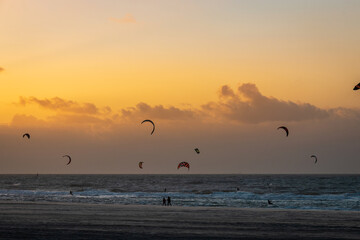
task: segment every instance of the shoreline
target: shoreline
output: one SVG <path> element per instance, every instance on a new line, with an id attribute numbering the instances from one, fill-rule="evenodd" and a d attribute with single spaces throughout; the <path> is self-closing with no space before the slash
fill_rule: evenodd
<path id="1" fill-rule="evenodd" d="M 345 176 L 352 175 L 356 176 L 360 175 L 360 173 L 309 173 L 303 172 L 305 173 L 188 173 L 185 175 L 255 175 L 253 176 L 262 175 L 266 176 L 269 175 L 277 175 L 288 176 L 286 175 L 293 176 L 305 175 L 314 176 L 318 175 L 321 176 L 327 176 L 325 175 L 334 176 L 340 176 L 344 175 Z M 182 173 L 78 173 L 74 174 L 64 173 L 0 173 L 0 176 L 19 175 L 31 175 L 29 176 L 36 175 L 61 175 L 106 175 L 180 175 L 184 176 L 184 174 Z"/>
<path id="2" fill-rule="evenodd" d="M 82 203 L 30 202 L 0 201 L 0 239 L 7 239 L 97 239 L 101 238 L 110 239 L 252 239 L 359 239 L 360 233 L 360 213 L 348 211 L 281 209 L 197 207 L 142 205 L 98 204 Z"/>
<path id="3" fill-rule="evenodd" d="M 96 206 L 102 206 L 106 207 L 107 206 L 122 207 L 126 208 L 127 207 L 132 208 L 130 207 L 159 208 L 163 208 L 167 207 L 171 208 L 192 209 L 198 210 L 203 209 L 209 209 L 207 210 L 216 209 L 220 209 L 238 211 L 252 211 L 250 210 L 257 211 L 285 211 L 316 212 L 332 212 L 337 213 L 335 212 L 348 213 L 359 213 L 360 216 L 360 211 L 354 210 L 337 210 L 315 209 L 290 209 L 270 207 L 266 208 L 245 208 L 243 207 L 239 208 L 235 207 L 219 206 L 183 206 L 177 205 L 167 206 L 163 206 L 159 203 L 158 205 L 144 204 L 131 204 L 109 203 L 94 203 L 74 202 L 40 201 L 26 201 L 4 200 L 0 200 L 0 204 L 23 204 L 56 205 L 73 205 Z"/>
<path id="4" fill-rule="evenodd" d="M 173 204 L 171 207 L 173 208 L 206 209 L 216 209 L 233 210 L 235 211 L 240 210 L 269 211 L 290 211 L 313 212 L 332 212 L 337 213 L 335 212 L 352 213 L 358 213 L 360 216 L 360 211 L 356 210 L 350 210 L 318 209 L 289 209 L 277 207 L 257 208 L 250 207 L 246 208 L 247 207 L 215 206 L 182 206 Z M 41 201 L 42 200 L 36 201 L 26 201 L 4 200 L 0 200 L 0 205 L 3 204 L 19 203 L 20 204 L 47 204 L 52 205 L 50 204 L 59 205 L 82 205 L 107 206 L 130 207 L 159 207 L 161 208 L 169 206 L 162 206 L 159 200 L 159 204 L 155 205 L 156 204 L 131 204 L 109 203 L 99 203 L 79 202 L 75 202 L 45 201 L 47 200 Z"/>

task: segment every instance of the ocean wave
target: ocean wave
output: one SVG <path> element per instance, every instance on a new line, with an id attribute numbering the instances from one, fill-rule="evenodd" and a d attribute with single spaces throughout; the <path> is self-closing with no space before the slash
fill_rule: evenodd
<path id="1" fill-rule="evenodd" d="M 202 184 L 205 182 L 201 181 L 192 181 L 188 182 L 185 184 L 190 184 L 197 185 Z"/>
<path id="2" fill-rule="evenodd" d="M 117 193 L 121 192 L 119 193 L 124 192 L 126 192 L 124 190 L 115 188 L 113 189 L 108 190 L 111 192 Z"/>
<path id="3" fill-rule="evenodd" d="M 360 191 L 359 176 L 346 177 L 348 184 L 342 178 L 338 181 L 336 176 L 320 182 L 317 177 L 307 176 L 303 177 L 293 176 L 273 176 L 271 180 L 272 187 L 267 187 L 268 178 L 264 176 L 214 176 L 134 176 L 78 176 L 74 175 L 68 176 L 59 176 L 45 175 L 35 180 L 33 176 L 0 176 L 0 200 L 24 201 L 73 202 L 85 203 L 124 204 L 161 205 L 163 198 L 171 197 L 174 205 L 185 206 L 205 206 L 251 208 L 265 208 L 274 207 L 282 209 L 312 209 L 360 211 Z M 274 205 L 268 205 L 268 200 L 272 201 Z M 236 186 L 241 188 L 236 192 Z M 22 184 L 14 186 L 17 182 Z"/>

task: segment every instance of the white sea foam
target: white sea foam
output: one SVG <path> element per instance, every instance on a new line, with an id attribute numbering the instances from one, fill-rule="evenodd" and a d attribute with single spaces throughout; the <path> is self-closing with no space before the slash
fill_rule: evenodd
<path id="1" fill-rule="evenodd" d="M 29 175 L 0 175 L 0 200 L 31 201 L 66 202 L 121 204 L 160 205 L 163 198 L 171 197 L 173 204 L 183 206 L 207 206 L 253 208 L 266 208 L 273 207 L 287 209 L 315 209 L 360 211 L 360 194 L 359 175 L 334 176 L 284 175 L 188 175 L 184 176 L 174 175 L 43 175 L 37 178 Z M 267 200 L 271 200 L 274 205 L 268 205 Z M 271 188 L 267 183 L 271 181 Z M 20 183 L 14 186 L 13 182 Z M 71 189 L 73 195 L 69 194 Z"/>

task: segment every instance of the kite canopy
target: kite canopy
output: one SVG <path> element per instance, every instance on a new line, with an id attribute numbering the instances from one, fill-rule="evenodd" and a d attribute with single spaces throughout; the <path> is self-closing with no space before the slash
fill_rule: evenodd
<path id="1" fill-rule="evenodd" d="M 289 134 L 288 128 L 284 126 L 281 126 L 276 129 L 281 129 L 285 130 L 286 134 L 287 137 Z"/>
<path id="2" fill-rule="evenodd" d="M 139 162 L 139 168 L 142 169 L 143 169 L 142 164 L 145 162 Z"/>
<path id="3" fill-rule="evenodd" d="M 352 89 L 355 90 L 356 90 L 360 89 L 360 83 L 359 83 Z"/>
<path id="4" fill-rule="evenodd" d="M 29 139 L 30 139 L 30 134 L 29 133 L 25 133 L 24 135 L 23 133 L 23 138 L 26 137 Z"/>
<path id="5" fill-rule="evenodd" d="M 72 159 L 71 158 L 69 155 L 65 155 L 62 157 L 66 157 L 70 160 L 69 161 L 66 165 L 69 165 L 70 164 Z"/>
<path id="6" fill-rule="evenodd" d="M 184 167 L 188 168 L 188 171 L 190 167 L 189 163 L 185 162 L 181 162 L 181 164 L 180 162 L 177 168 L 178 169 L 182 167 Z"/>
<path id="7" fill-rule="evenodd" d="M 317 156 L 313 155 L 311 155 L 311 158 L 314 158 L 315 160 L 314 164 L 318 163 L 317 162 Z"/>
<path id="8" fill-rule="evenodd" d="M 153 121 L 148 119 L 145 120 L 140 123 L 143 124 L 145 122 L 149 122 L 153 125 L 153 129 L 151 133 L 151 136 L 153 134 L 155 129 L 155 125 Z"/>
<path id="9" fill-rule="evenodd" d="M 197 154 L 200 154 L 200 150 L 197 148 L 194 149 Z"/>

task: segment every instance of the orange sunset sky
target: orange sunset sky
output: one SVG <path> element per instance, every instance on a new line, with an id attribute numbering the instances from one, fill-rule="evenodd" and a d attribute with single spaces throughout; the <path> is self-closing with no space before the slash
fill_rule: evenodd
<path id="1" fill-rule="evenodd" d="M 359 173 L 358 148 L 360 141 L 359 111 L 360 93 L 351 89 L 360 81 L 360 1 L 329 0 L 325 1 L 268 1 L 264 0 L 234 1 L 179 1 L 51 0 L 0 0 L 0 78 L 2 93 L 0 99 L 0 173 L 186 173 L 175 169 L 179 161 L 189 161 L 192 173 Z M 151 126 L 139 123 L 145 119 L 152 119 L 156 124 L 156 132 L 150 137 Z M 288 138 L 277 127 L 282 125 L 289 126 L 290 133 Z M 73 164 L 65 166 L 64 153 L 72 156 Z M 309 157 L 315 153 L 320 161 L 315 166 Z M 26 131 L 32 135 L 29 141 L 21 137 Z M 136 164 L 144 160 L 144 170 L 139 170 Z M 196 146 L 201 149 L 199 156 L 193 150 Z"/>

